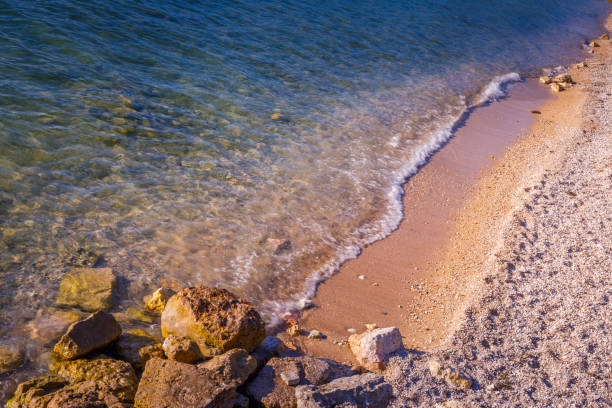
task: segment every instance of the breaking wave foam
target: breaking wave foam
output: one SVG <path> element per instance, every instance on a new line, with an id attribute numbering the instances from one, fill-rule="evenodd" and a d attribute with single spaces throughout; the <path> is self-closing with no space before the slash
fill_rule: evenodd
<path id="1" fill-rule="evenodd" d="M 403 184 L 426 164 L 434 153 L 445 145 L 453 136 L 455 126 L 470 110 L 489 102 L 495 101 L 507 95 L 505 87 L 508 83 L 520 81 L 522 77 L 517 73 L 514 72 L 494 77 L 483 89 L 478 95 L 475 103 L 467 104 L 458 114 L 446 117 L 436 131 L 432 132 L 427 142 L 418 147 L 412 154 L 409 160 L 401 168 L 394 172 L 389 190 L 387 194 L 387 206 L 383 216 L 373 224 L 364 226 L 354 231 L 352 236 L 364 236 L 368 237 L 355 244 L 346 246 L 340 249 L 333 260 L 306 278 L 306 290 L 289 302 L 281 302 L 272 300 L 264 301 L 264 310 L 272 310 L 271 316 L 268 316 L 268 322 L 273 326 L 281 322 L 281 317 L 291 312 L 298 311 L 300 302 L 315 296 L 317 285 L 327 279 L 337 272 L 343 263 L 358 256 L 364 247 L 387 237 L 398 228 L 403 218 Z"/>

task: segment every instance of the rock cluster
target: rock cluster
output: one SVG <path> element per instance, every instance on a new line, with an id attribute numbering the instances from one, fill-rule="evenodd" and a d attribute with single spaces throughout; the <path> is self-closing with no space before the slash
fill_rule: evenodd
<path id="1" fill-rule="evenodd" d="M 177 293 L 161 289 L 144 298 L 144 309 L 161 313 L 161 329 L 164 339 L 159 339 L 140 329 L 124 331 L 111 313 L 100 310 L 70 325 L 54 346 L 54 358 L 49 367 L 50 375 L 34 378 L 19 385 L 14 396 L 7 404 L 7 408 L 105 408 L 171 408 L 210 407 L 221 408 L 248 407 L 251 403 L 265 407 L 387 407 L 393 396 L 392 387 L 377 373 L 363 373 L 334 361 L 302 355 L 285 346 L 279 338 L 266 335 L 264 323 L 257 311 L 246 302 L 225 290 L 200 286 L 185 289 Z M 401 337 L 397 328 L 375 329 L 353 336 L 352 348 L 363 365 L 379 369 L 388 355 L 401 347 Z M 80 293 L 67 288 L 92 288 L 91 273 L 81 268 L 77 273 L 66 279 L 58 303 L 69 305 L 68 298 L 81 299 L 73 304 L 81 309 L 87 309 Z M 20 364 L 24 357 L 20 350 L 0 348 L 0 368 Z M 326 338 L 321 333 L 311 330 L 311 338 Z"/>

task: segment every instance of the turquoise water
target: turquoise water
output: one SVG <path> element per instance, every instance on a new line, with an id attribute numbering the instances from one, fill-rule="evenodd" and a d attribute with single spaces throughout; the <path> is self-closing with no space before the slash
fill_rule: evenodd
<path id="1" fill-rule="evenodd" d="M 13 338 L 40 307 L 52 305 L 59 281 L 71 265 L 92 264 L 112 266 L 121 278 L 119 311 L 139 302 L 143 294 L 165 282 L 180 285 L 207 284 L 224 286 L 255 302 L 270 323 L 312 289 L 315 282 L 368 243 L 386 235 L 400 221 L 399 185 L 448 135 L 453 122 L 470 106 L 498 95 L 500 83 L 517 78 L 507 73 L 537 74 L 540 68 L 578 59 L 581 42 L 599 32 L 608 6 L 604 0 L 495 0 L 332 1 L 328 2 L 216 1 L 210 2 L 144 1 L 0 1 L 0 337 Z"/>

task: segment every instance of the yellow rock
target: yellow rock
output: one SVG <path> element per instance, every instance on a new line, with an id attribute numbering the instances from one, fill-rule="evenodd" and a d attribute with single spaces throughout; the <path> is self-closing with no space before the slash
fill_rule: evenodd
<path id="1" fill-rule="evenodd" d="M 116 283 L 116 278 L 111 268 L 93 268 L 84 267 L 80 268 L 74 268 L 68 273 L 64 277 L 59 286 L 59 291 L 56 300 L 56 304 L 63 306 L 75 306 L 87 311 L 94 312 L 100 310 L 109 310 L 112 306 L 112 292 Z"/>
<path id="2" fill-rule="evenodd" d="M 564 88 L 561 84 L 557 83 L 552 83 L 551 85 L 551 89 L 555 92 L 561 92 Z"/>
<path id="3" fill-rule="evenodd" d="M 297 325 L 292 325 L 287 329 L 287 333 L 292 337 L 296 337 L 300 335 L 301 334 L 301 330 L 299 326 Z"/>
<path id="4" fill-rule="evenodd" d="M 541 76 L 539 79 L 539 82 L 545 84 L 549 84 L 551 83 L 551 79 L 549 77 L 545 76 Z"/>
<path id="5" fill-rule="evenodd" d="M 118 399 L 124 402 L 132 401 L 136 392 L 138 380 L 131 365 L 123 361 L 111 359 L 101 359 L 91 360 L 79 359 L 77 360 L 56 362 L 51 365 L 50 371 L 64 378 L 69 379 L 71 383 L 90 381 L 94 381 L 98 388 L 115 395 Z"/>

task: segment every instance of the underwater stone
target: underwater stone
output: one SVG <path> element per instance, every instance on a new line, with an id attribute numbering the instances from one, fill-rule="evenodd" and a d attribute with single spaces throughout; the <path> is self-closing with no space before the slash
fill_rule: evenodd
<path id="1" fill-rule="evenodd" d="M 64 277 L 60 283 L 59 290 L 56 300 L 56 304 L 62 306 L 74 306 L 90 312 L 101 310 L 109 310 L 112 306 L 112 292 L 116 284 L 116 278 L 111 268 L 84 268 L 74 268 L 68 273 Z"/>
<path id="2" fill-rule="evenodd" d="M 8 373 L 19 367 L 24 361 L 24 353 L 22 349 L 18 346 L 14 344 L 0 343 L 0 375 Z"/>

